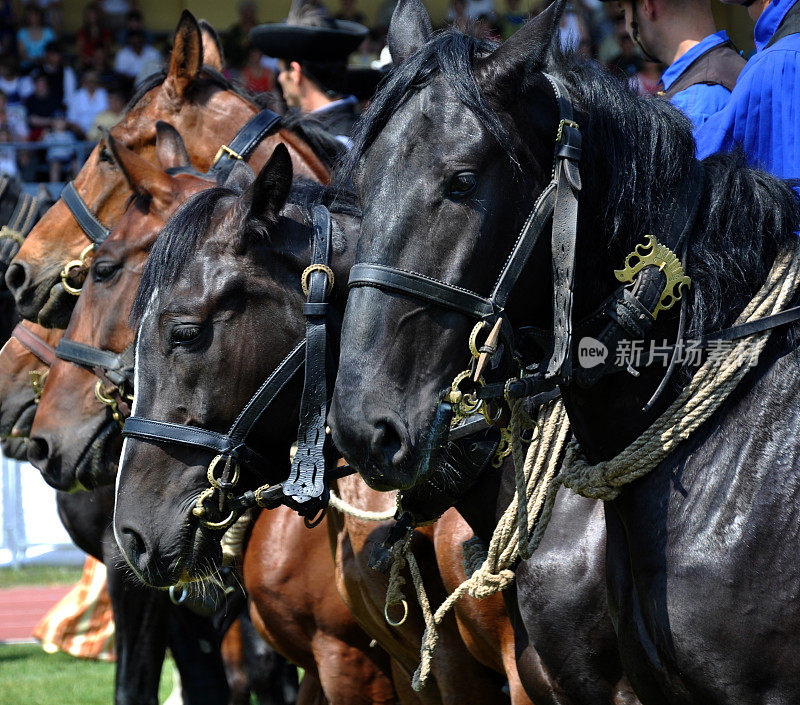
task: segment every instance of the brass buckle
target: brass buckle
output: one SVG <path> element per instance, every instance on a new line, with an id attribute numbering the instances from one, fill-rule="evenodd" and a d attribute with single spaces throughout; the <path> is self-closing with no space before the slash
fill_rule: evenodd
<path id="1" fill-rule="evenodd" d="M 213 496 L 216 488 L 210 487 L 204 490 L 199 494 L 192 511 L 193 516 L 197 518 L 200 524 L 209 529 L 216 530 L 222 530 L 226 529 L 236 521 L 236 512 L 232 509 L 226 518 L 218 522 L 209 521 L 206 517 L 207 511 L 204 503 Z"/>
<path id="2" fill-rule="evenodd" d="M 240 475 L 240 468 L 239 463 L 230 458 L 234 465 L 233 477 L 229 481 L 225 482 L 220 478 L 216 478 L 215 471 L 220 460 L 229 457 L 222 454 L 217 454 L 212 460 L 207 469 L 207 478 L 212 487 L 221 491 L 225 491 L 233 487 L 238 483 Z"/>
<path id="3" fill-rule="evenodd" d="M 64 267 L 60 275 L 63 288 L 72 295 L 79 296 L 81 292 L 81 288 L 72 287 L 69 283 L 69 279 L 72 275 L 75 269 L 87 269 L 87 264 L 86 260 L 88 256 L 94 249 L 95 245 L 91 244 L 80 253 L 79 258 L 68 262 Z"/>
<path id="4" fill-rule="evenodd" d="M 564 127 L 570 127 L 579 130 L 579 126 L 578 123 L 572 120 L 562 119 L 559 123 L 557 131 L 556 139 L 556 143 L 562 142 Z"/>
<path id="5" fill-rule="evenodd" d="M 124 420 L 119 410 L 118 402 L 113 398 L 112 393 L 105 389 L 102 380 L 98 379 L 94 389 L 95 395 L 98 401 L 110 408 L 113 420 L 122 428 L 124 425 Z"/>
<path id="6" fill-rule="evenodd" d="M 34 392 L 34 402 L 38 405 L 44 390 L 44 386 L 49 372 L 49 368 L 43 372 L 35 371 L 29 371 L 29 379 Z"/>
<path id="7" fill-rule="evenodd" d="M 323 264 L 320 263 L 316 264 L 312 264 L 303 271 L 301 275 L 301 282 L 302 290 L 307 297 L 309 293 L 309 286 L 308 279 L 311 273 L 315 271 L 320 271 L 326 274 L 328 278 L 327 283 L 327 293 L 329 296 L 333 288 L 334 280 L 334 274 L 331 268 Z"/>
<path id="8" fill-rule="evenodd" d="M 219 160 L 226 154 L 230 157 L 237 160 L 243 160 L 244 158 L 239 154 L 232 149 L 227 145 L 223 144 L 220 147 L 213 160 L 212 165 L 216 165 Z"/>

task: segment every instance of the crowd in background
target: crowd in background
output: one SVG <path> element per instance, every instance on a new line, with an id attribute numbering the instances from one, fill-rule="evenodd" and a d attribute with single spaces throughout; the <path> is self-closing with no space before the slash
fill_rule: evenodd
<path id="1" fill-rule="evenodd" d="M 94 0 L 84 5 L 82 26 L 74 33 L 63 33 L 60 0 L 29 0 L 18 9 L 13 0 L 0 0 L 0 171 L 30 181 L 62 181 L 73 175 L 84 152 L 76 148 L 81 140 L 94 141 L 119 118 L 139 81 L 160 69 L 169 52 L 169 34 L 152 32 L 134 0 Z M 562 21 L 561 41 L 637 83 L 643 92 L 656 92 L 660 66 L 644 61 L 626 32 L 616 3 L 602 3 L 597 0 L 573 0 Z M 276 62 L 249 45 L 248 32 L 259 23 L 257 3 L 246 0 L 238 5 L 238 19 L 230 28 L 220 28 L 230 77 L 240 80 L 252 93 L 275 90 Z M 497 41 L 508 38 L 528 17 L 545 6 L 523 6 L 523 0 L 452 0 L 447 23 Z M 386 32 L 396 0 L 385 0 L 370 24 L 354 0 L 331 0 L 326 10 L 336 19 L 352 20 L 370 26 L 370 34 L 350 60 L 354 65 L 379 67 L 389 61 L 385 47 Z M 39 149 L 15 149 L 2 143 L 38 143 Z"/>

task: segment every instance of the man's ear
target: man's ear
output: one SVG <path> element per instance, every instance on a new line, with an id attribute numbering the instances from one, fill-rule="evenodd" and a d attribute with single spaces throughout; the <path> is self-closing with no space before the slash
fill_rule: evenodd
<path id="1" fill-rule="evenodd" d="M 484 85 L 512 81 L 518 85 L 520 81 L 528 72 L 544 68 L 553 43 L 556 39 L 560 22 L 567 0 L 555 0 L 547 8 L 524 25 L 490 55 L 476 61 L 476 71 Z"/>
<path id="2" fill-rule="evenodd" d="M 199 26 L 195 18 L 188 10 L 183 10 L 176 29 L 173 44 L 173 49 L 166 79 L 163 84 L 173 97 L 179 99 L 184 97 L 197 79 L 202 68 L 203 54 L 202 40 Z"/>
<path id="3" fill-rule="evenodd" d="M 432 27 L 430 17 L 421 0 L 400 0 L 394 9 L 387 34 L 387 41 L 394 66 L 398 65 L 429 40 L 432 35 Z"/>
<path id="4" fill-rule="evenodd" d="M 651 22 L 656 20 L 659 13 L 654 0 L 643 0 L 643 10 L 645 15 Z M 635 2 L 638 0 L 632 0 Z"/>

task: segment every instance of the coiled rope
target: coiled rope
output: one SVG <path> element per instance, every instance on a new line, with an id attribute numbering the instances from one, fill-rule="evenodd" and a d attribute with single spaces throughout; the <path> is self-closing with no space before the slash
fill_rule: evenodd
<path id="1" fill-rule="evenodd" d="M 562 484 L 583 496 L 594 499 L 609 500 L 616 498 L 624 486 L 651 471 L 713 414 L 751 368 L 755 366 L 771 332 L 765 331 L 738 340 L 724 356 L 710 356 L 670 407 L 637 439 L 612 459 L 593 465 L 588 462 L 574 439 L 567 444 L 570 426 L 561 400 L 551 402 L 539 408 L 535 424 L 525 413 L 519 400 L 512 405 L 512 452 L 515 469 L 515 496 L 496 527 L 482 565 L 450 595 L 433 614 L 416 561 L 408 549 L 408 542 L 398 544 L 390 578 L 390 592 L 395 603 L 402 600 L 402 577 L 400 573 L 404 563 L 408 565 L 426 625 L 421 646 L 421 660 L 412 680 L 414 690 L 421 691 L 430 675 L 432 658 L 438 638 L 438 627 L 451 608 L 465 593 L 480 600 L 504 589 L 514 580 L 513 565 L 518 558 L 527 558 L 538 546 L 549 521 L 558 488 Z M 800 241 L 796 241 L 779 253 L 765 283 L 736 321 L 737 325 L 779 312 L 792 300 L 800 283 Z M 534 436 L 523 454 L 523 431 L 533 428 Z"/>

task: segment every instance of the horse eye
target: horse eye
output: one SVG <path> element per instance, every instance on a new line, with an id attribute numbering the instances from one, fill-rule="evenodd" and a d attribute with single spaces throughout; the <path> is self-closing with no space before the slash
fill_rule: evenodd
<path id="1" fill-rule="evenodd" d="M 100 282 L 107 281 L 112 278 L 121 266 L 121 263 L 105 260 L 97 260 L 91 265 L 93 281 Z"/>
<path id="2" fill-rule="evenodd" d="M 474 191 L 477 185 L 477 177 L 475 173 L 471 172 L 461 172 L 454 175 L 451 179 L 448 188 L 448 194 L 451 198 L 460 199 L 467 197 Z"/>
<path id="3" fill-rule="evenodd" d="M 105 146 L 102 146 L 100 151 L 99 160 L 102 162 L 106 162 L 111 164 L 115 163 L 111 155 Z"/>
<path id="4" fill-rule="evenodd" d="M 186 345 L 195 341 L 199 338 L 201 331 L 201 326 L 194 324 L 180 324 L 173 327 L 171 335 L 173 344 L 178 345 Z"/>

